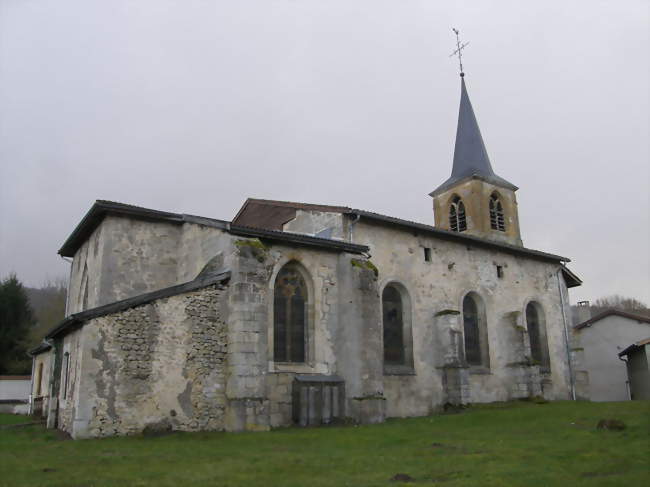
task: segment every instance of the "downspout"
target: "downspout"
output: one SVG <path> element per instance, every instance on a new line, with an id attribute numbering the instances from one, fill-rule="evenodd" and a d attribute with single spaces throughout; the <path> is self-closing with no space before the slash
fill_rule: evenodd
<path id="1" fill-rule="evenodd" d="M 348 242 L 353 243 L 352 237 L 353 235 L 353 230 L 354 226 L 360 219 L 361 215 L 357 213 L 354 213 L 352 217 L 350 219 L 350 223 L 348 227 Z"/>
<path id="2" fill-rule="evenodd" d="M 565 338 L 567 358 L 568 363 L 571 393 L 572 400 L 576 401 L 576 392 L 575 388 L 574 377 L 571 354 L 570 347 L 567 319 L 565 311 L 565 306 L 561 283 L 560 275 L 562 271 L 561 267 L 557 272 L 558 285 L 558 289 L 560 297 Z"/>
<path id="3" fill-rule="evenodd" d="M 629 379 L 625 381 L 627 394 L 628 396 L 628 400 L 632 400 L 630 383 L 629 380 L 630 375 L 629 372 L 629 361 L 623 358 L 619 355 L 618 358 L 626 364 L 626 373 Z"/>
<path id="4" fill-rule="evenodd" d="M 354 213 L 352 217 L 350 219 L 350 223 L 348 227 L 348 241 L 353 244 L 353 230 L 356 223 L 360 220 L 361 216 L 359 213 Z M 365 252 L 361 255 L 364 255 L 367 259 L 371 259 L 371 254 L 369 252 Z"/>
<path id="5" fill-rule="evenodd" d="M 34 356 L 29 355 L 32 357 L 32 364 L 30 382 L 30 392 L 28 400 L 29 400 L 29 405 L 28 414 L 31 416 L 33 413 L 33 403 L 34 393 L 33 395 L 34 387 L 34 378 L 35 360 L 35 356 Z"/>

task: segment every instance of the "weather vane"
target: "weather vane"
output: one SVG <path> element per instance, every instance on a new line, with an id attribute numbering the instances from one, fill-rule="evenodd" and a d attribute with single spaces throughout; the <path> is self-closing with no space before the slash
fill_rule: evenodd
<path id="1" fill-rule="evenodd" d="M 453 56 L 457 55 L 459 60 L 460 74 L 461 77 L 465 77 L 464 76 L 462 61 L 462 49 L 469 45 L 469 42 L 465 43 L 461 45 L 459 37 L 459 30 L 452 28 L 452 29 L 456 36 L 457 44 L 457 49 L 453 51 L 449 57 L 453 57 Z"/>

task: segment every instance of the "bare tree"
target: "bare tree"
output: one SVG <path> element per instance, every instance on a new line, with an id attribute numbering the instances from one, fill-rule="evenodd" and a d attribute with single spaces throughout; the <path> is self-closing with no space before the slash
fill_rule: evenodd
<path id="1" fill-rule="evenodd" d="M 602 297 L 595 300 L 591 305 L 593 312 L 601 312 L 607 309 L 613 308 L 632 313 L 648 315 L 650 312 L 646 304 L 634 298 L 625 297 L 620 295 L 612 295 L 610 296 Z"/>

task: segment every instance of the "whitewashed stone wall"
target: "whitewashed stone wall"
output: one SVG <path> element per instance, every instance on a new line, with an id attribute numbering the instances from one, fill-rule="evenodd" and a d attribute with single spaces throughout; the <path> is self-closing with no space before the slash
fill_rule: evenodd
<path id="1" fill-rule="evenodd" d="M 71 361 L 72 381 L 67 400 L 60 393 L 59 426 L 77 438 L 140 433 L 149 424 L 183 431 L 222 430 L 224 426 L 227 338 L 227 325 L 222 313 L 222 297 L 226 289 L 221 285 L 213 285 L 199 290 L 162 299 L 130 309 L 89 320 L 82 329 L 65 337 L 63 350 L 71 349 Z M 82 365 L 83 376 L 77 375 Z"/>

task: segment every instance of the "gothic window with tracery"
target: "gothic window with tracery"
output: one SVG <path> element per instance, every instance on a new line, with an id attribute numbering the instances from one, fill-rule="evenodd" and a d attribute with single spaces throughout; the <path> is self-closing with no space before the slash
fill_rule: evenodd
<path id="1" fill-rule="evenodd" d="M 460 197 L 456 196 L 452 201 L 449 212 L 450 229 L 455 232 L 462 232 L 467 230 L 466 216 L 465 207 Z"/>
<path id="2" fill-rule="evenodd" d="M 277 276 L 274 291 L 274 326 L 273 330 L 274 362 L 304 363 L 306 356 L 306 337 L 308 309 L 308 292 L 306 283 L 302 274 L 294 264 L 289 263 L 281 269 Z"/>
<path id="3" fill-rule="evenodd" d="M 392 285 L 387 285 L 382 294 L 383 330 L 384 363 L 387 365 L 405 365 L 404 334 L 404 309 L 400 292 Z"/>
<path id="4" fill-rule="evenodd" d="M 505 232 L 505 221 L 503 207 L 497 194 L 494 192 L 490 198 L 489 204 L 490 220 L 492 229 L 500 231 Z"/>
<path id="5" fill-rule="evenodd" d="M 487 339 L 487 329 L 485 315 L 482 303 L 477 295 L 473 293 L 466 295 L 463 301 L 463 322 L 465 361 L 471 366 L 480 366 L 489 367 L 489 355 Z"/>

